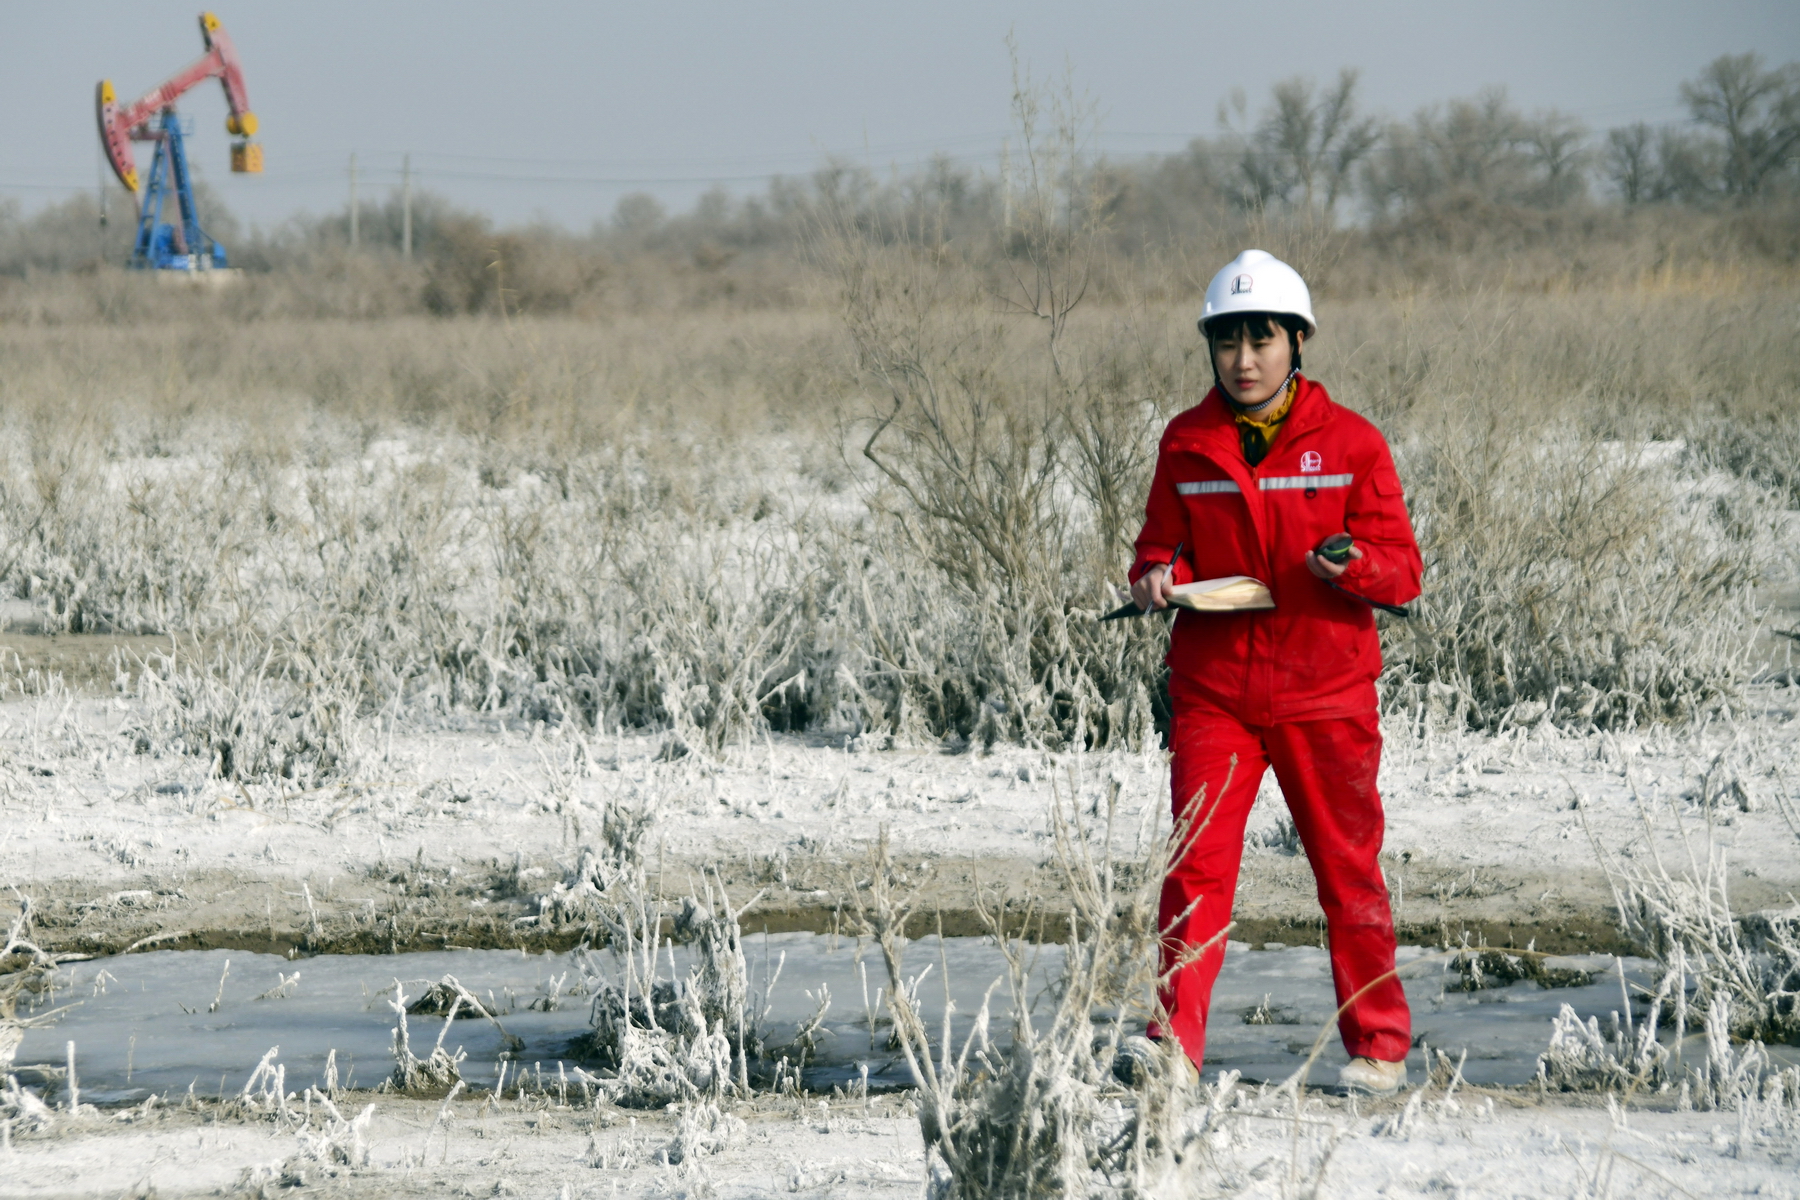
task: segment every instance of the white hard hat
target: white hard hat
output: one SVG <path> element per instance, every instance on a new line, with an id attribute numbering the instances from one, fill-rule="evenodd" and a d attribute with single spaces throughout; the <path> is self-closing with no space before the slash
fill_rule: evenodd
<path id="1" fill-rule="evenodd" d="M 1201 327 L 1218 317 L 1242 311 L 1299 316 L 1305 323 L 1308 336 L 1316 335 L 1317 325 L 1312 311 L 1309 289 L 1297 271 L 1272 255 L 1259 249 L 1247 249 L 1215 275 L 1208 287 L 1200 322 Z"/>

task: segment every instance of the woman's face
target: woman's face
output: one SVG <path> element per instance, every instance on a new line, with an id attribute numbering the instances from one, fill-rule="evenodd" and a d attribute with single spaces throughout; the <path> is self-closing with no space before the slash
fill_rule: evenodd
<path id="1" fill-rule="evenodd" d="M 1287 330 L 1275 322 L 1270 322 L 1268 335 L 1259 337 L 1246 328 L 1217 338 L 1212 343 L 1214 364 L 1219 380 L 1231 399 L 1241 407 L 1254 408 L 1271 400 L 1292 369 L 1292 353 Z M 1305 333 L 1297 333 L 1296 338 L 1303 338 Z"/>

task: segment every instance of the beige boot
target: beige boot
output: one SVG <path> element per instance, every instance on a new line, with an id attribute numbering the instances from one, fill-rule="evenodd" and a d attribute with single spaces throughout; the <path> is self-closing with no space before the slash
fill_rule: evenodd
<path id="1" fill-rule="evenodd" d="M 1405 1062 L 1386 1062 L 1363 1056 L 1353 1058 L 1339 1073 L 1339 1086 L 1349 1093 L 1379 1096 L 1394 1095 L 1407 1082 L 1407 1070 Z"/>

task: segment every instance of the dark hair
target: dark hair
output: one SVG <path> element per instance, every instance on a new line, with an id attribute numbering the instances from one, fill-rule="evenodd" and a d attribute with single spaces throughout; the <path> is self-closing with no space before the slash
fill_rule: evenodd
<path id="1" fill-rule="evenodd" d="M 1277 326 L 1288 331 L 1293 366 L 1297 369 L 1301 366 L 1301 349 L 1298 334 L 1305 332 L 1308 327 L 1304 319 L 1296 315 L 1259 312 L 1231 312 L 1200 323 L 1201 332 L 1206 336 L 1210 348 L 1223 338 L 1235 339 L 1247 332 L 1254 339 L 1270 338 Z"/>

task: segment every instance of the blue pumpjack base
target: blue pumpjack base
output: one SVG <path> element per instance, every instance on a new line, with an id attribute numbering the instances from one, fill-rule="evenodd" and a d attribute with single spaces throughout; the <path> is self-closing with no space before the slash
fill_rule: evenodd
<path id="1" fill-rule="evenodd" d="M 180 121 L 173 110 L 165 110 L 161 117 L 152 161 L 147 178 L 131 263 L 132 269 L 193 271 L 225 268 L 228 262 L 225 248 L 205 233 L 199 223 Z M 171 192 L 178 203 L 179 225 L 163 221 L 163 210 Z"/>

